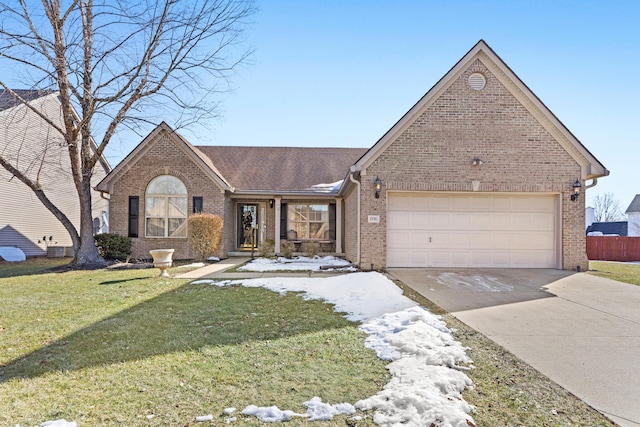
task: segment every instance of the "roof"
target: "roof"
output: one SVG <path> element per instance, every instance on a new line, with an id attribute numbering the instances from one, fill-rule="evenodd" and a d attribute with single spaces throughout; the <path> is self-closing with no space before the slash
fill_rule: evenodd
<path id="1" fill-rule="evenodd" d="M 586 233 L 588 234 L 592 232 L 599 232 L 605 235 L 609 235 L 628 236 L 628 221 L 620 221 L 618 222 L 595 222 L 586 229 Z"/>
<path id="2" fill-rule="evenodd" d="M 216 166 L 222 175 L 236 191 L 289 192 L 322 191 L 318 189 L 318 185 L 335 183 L 343 179 L 350 166 L 368 150 L 364 148 L 321 148 L 299 147 L 254 147 L 232 146 L 197 146 L 196 148 L 210 159 Z"/>
<path id="3" fill-rule="evenodd" d="M 481 61 L 512 93 L 556 139 L 575 160 L 582 166 L 582 179 L 596 179 L 610 173 L 541 101 L 520 79 L 489 46 L 484 40 L 481 40 L 462 58 L 388 131 L 384 134 L 368 152 L 353 165 L 352 172 L 365 171 L 387 147 L 415 121 L 420 117 L 422 113 L 440 97 L 449 86 L 477 60 Z"/>
<path id="4" fill-rule="evenodd" d="M 631 213 L 635 213 L 640 212 L 640 194 L 639 194 L 634 197 L 634 198 L 629 206 L 625 212 L 626 214 Z"/>
<path id="5" fill-rule="evenodd" d="M 53 93 L 56 91 L 46 90 L 34 90 L 14 89 L 13 92 L 17 94 L 19 97 L 28 102 Z M 0 111 L 3 111 L 21 104 L 21 101 L 13 96 L 9 91 L 0 88 Z"/>
<path id="6" fill-rule="evenodd" d="M 340 183 L 352 164 L 368 150 L 364 148 L 331 148 L 285 147 L 217 146 L 194 146 L 163 121 L 95 187 L 100 191 L 110 193 L 113 183 L 135 164 L 147 151 L 151 142 L 162 132 L 166 132 L 172 136 L 174 142 L 209 176 L 224 190 L 237 194 L 292 194 L 301 196 L 323 194 L 334 194 L 338 192 Z"/>

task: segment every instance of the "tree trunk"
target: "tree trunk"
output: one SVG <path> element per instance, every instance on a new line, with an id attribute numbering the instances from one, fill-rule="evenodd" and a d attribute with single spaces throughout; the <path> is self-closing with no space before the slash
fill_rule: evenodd
<path id="1" fill-rule="evenodd" d="M 103 263 L 104 259 L 100 255 L 98 249 L 95 244 L 93 228 L 91 186 L 90 177 L 84 176 L 81 182 L 78 190 L 80 205 L 80 222 L 78 246 L 74 243 L 74 249 L 75 253 L 74 264 L 81 266 Z"/>

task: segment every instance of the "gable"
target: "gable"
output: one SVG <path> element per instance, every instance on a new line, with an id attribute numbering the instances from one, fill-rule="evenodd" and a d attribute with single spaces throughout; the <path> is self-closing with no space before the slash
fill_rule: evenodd
<path id="1" fill-rule="evenodd" d="M 124 177 L 132 170 L 140 174 L 144 170 L 147 175 L 152 175 L 158 171 L 168 173 L 172 170 L 185 170 L 194 168 L 207 177 L 222 191 L 232 191 L 232 188 L 213 164 L 210 159 L 189 143 L 163 121 L 121 162 L 97 185 L 96 190 L 110 194 L 115 183 Z"/>
<path id="2" fill-rule="evenodd" d="M 514 136 L 521 136 L 526 132 L 525 148 L 528 142 L 532 150 L 540 147 L 539 140 L 551 138 L 556 146 L 567 154 L 573 163 L 579 165 L 580 179 L 594 179 L 609 174 L 604 167 L 546 107 L 489 47 L 484 41 L 480 41 L 361 158 L 352 167 L 352 171 L 367 174 L 367 169 L 397 140 L 404 134 L 415 133 L 415 126 L 421 127 L 432 137 L 434 150 L 445 148 L 453 155 L 469 155 L 476 141 L 490 140 L 497 145 L 493 154 L 500 151 L 500 145 L 507 149 Z M 486 87 L 476 92 L 470 87 L 469 78 L 474 72 L 486 77 Z M 498 137 L 499 128 L 508 124 L 512 127 L 511 137 Z M 528 118 L 526 128 L 514 118 L 523 118 L 525 111 Z M 437 139 L 437 135 L 447 131 L 447 140 Z M 450 144 L 457 139 L 457 149 Z M 423 144 L 422 150 L 432 149 Z M 411 153 L 407 153 L 405 157 L 412 159 Z M 483 156 L 480 152 L 475 156 Z"/>

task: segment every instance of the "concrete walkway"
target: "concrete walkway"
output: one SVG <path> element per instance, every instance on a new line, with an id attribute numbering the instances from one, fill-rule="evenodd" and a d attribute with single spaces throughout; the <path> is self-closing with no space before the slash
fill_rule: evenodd
<path id="1" fill-rule="evenodd" d="M 495 341 L 621 426 L 640 427 L 640 287 L 597 277 L 584 273 L 572 273 L 556 270 L 504 270 L 482 269 L 443 270 L 439 269 L 390 269 L 389 274 L 406 284 L 467 324 Z"/>
<path id="2" fill-rule="evenodd" d="M 246 257 L 230 257 L 216 263 L 175 276 L 177 279 L 201 279 L 205 278 L 228 279 L 245 279 L 271 277 L 323 277 L 334 276 L 344 274 L 344 272 L 328 271 L 298 271 L 276 272 L 253 272 L 249 271 L 235 272 L 228 272 L 228 271 L 249 261 L 252 258 Z"/>

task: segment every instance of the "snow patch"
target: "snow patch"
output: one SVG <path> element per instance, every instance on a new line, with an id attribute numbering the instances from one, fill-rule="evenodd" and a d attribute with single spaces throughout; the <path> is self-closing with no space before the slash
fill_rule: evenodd
<path id="1" fill-rule="evenodd" d="M 288 258 L 280 257 L 276 259 L 262 258 L 257 258 L 246 264 L 238 268 L 239 271 L 264 272 L 281 271 L 318 271 L 322 270 L 329 271 L 333 271 L 337 270 L 344 271 L 347 269 L 350 271 L 356 271 L 349 261 L 331 256 L 317 257 L 312 258 L 306 257 L 302 257 Z"/>

